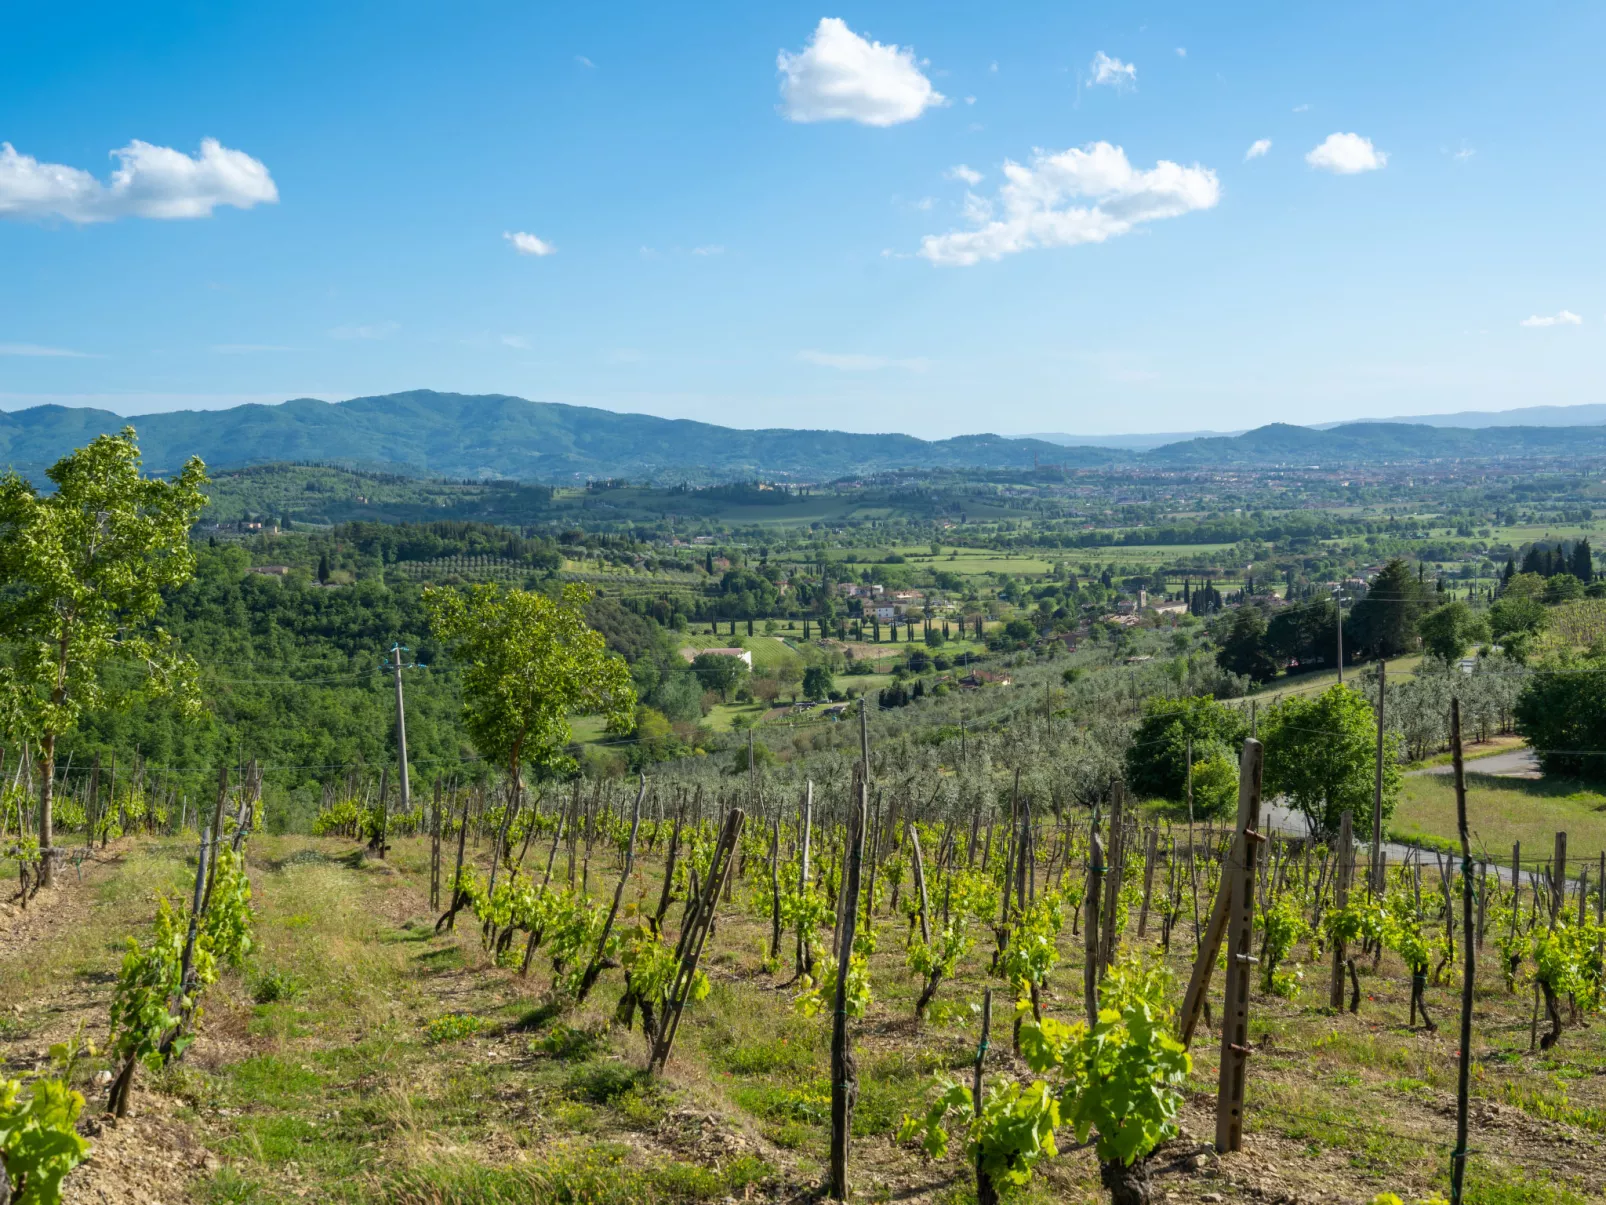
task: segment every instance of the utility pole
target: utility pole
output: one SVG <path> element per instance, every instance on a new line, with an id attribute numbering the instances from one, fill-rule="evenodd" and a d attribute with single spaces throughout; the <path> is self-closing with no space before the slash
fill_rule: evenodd
<path id="1" fill-rule="evenodd" d="M 1342 598 L 1340 592 L 1335 592 L 1336 643 L 1337 653 L 1337 684 L 1343 685 L 1343 652 L 1342 629 Z"/>
<path id="2" fill-rule="evenodd" d="M 396 733 L 399 768 L 399 807 L 403 814 L 410 813 L 410 789 L 406 743 L 404 693 L 402 673 L 403 669 L 426 668 L 416 663 L 404 664 L 401 654 L 412 651 L 393 642 L 389 661 L 382 663 L 382 668 L 393 670 L 396 699 Z M 386 834 L 382 831 L 379 836 L 380 845 L 379 850 L 380 856 L 384 857 Z"/>

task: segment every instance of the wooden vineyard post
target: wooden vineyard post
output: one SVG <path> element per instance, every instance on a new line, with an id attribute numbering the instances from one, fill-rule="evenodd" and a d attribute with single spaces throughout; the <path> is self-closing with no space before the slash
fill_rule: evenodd
<path id="1" fill-rule="evenodd" d="M 1088 873 L 1084 904 L 1084 1005 L 1089 1027 L 1097 1024 L 1098 1008 L 1099 956 L 1099 937 L 1101 909 L 1101 896 L 1105 873 L 1103 845 L 1098 831 L 1098 817 L 1095 809 L 1091 827 Z"/>
<path id="2" fill-rule="evenodd" d="M 1112 783 L 1111 792 L 1112 803 L 1108 865 L 1105 883 L 1105 894 L 1108 904 L 1103 910 L 1103 932 L 1099 956 L 1099 976 L 1101 980 L 1106 969 L 1113 964 L 1120 935 L 1116 931 L 1125 852 L 1124 811 L 1124 797 L 1121 783 Z"/>
<path id="3" fill-rule="evenodd" d="M 780 823 L 779 812 L 772 819 L 772 836 L 770 854 L 770 872 L 772 896 L 772 932 L 770 952 L 770 960 L 778 969 L 782 929 L 780 890 L 778 874 L 779 865 Z"/>
<path id="4" fill-rule="evenodd" d="M 989 1044 L 993 989 L 989 986 L 984 993 L 981 1024 L 981 1033 L 975 1057 L 972 1088 L 973 1116 L 980 1118 L 983 1105 L 983 1085 L 984 1063 Z M 996 1188 L 983 1167 L 982 1152 L 978 1149 L 976 1160 L 976 1189 L 978 1205 L 998 1205 L 998 1196 Z"/>
<path id="5" fill-rule="evenodd" d="M 850 816 L 845 868 L 845 899 L 833 1012 L 831 1130 L 830 1167 L 827 1194 L 832 1199 L 846 1201 L 848 1196 L 847 1169 L 852 1120 L 857 1094 L 856 1069 L 852 1053 L 847 1014 L 847 993 L 859 901 L 861 869 L 868 809 L 868 787 L 861 777 L 858 796 Z"/>
<path id="6" fill-rule="evenodd" d="M 441 838 L 441 817 L 442 783 L 437 777 L 434 787 L 431 827 L 430 896 L 430 905 L 432 910 L 438 909 L 440 904 Z"/>
<path id="7" fill-rule="evenodd" d="M 671 1051 L 681 1015 L 693 985 L 697 967 L 724 881 L 729 876 L 745 815 L 741 808 L 733 808 L 728 814 L 712 859 L 696 912 L 689 917 L 677 951 L 678 967 L 659 1021 L 659 1031 L 653 1046 L 648 1069 L 650 1074 L 661 1074 Z"/>
<path id="8" fill-rule="evenodd" d="M 929 907 L 928 891 L 923 864 L 923 858 L 917 830 L 913 818 L 906 818 L 907 832 L 911 849 L 914 881 L 919 893 L 919 921 L 921 929 L 922 940 L 925 945 L 930 946 Z"/>
<path id="9" fill-rule="evenodd" d="M 607 943 L 617 916 L 628 881 L 632 872 L 641 817 L 642 804 L 647 790 L 647 778 L 642 774 L 633 809 L 633 815 L 623 869 L 613 900 L 593 956 L 584 973 L 577 994 L 577 1003 L 583 1003 L 593 987 L 603 967 Z"/>
<path id="10" fill-rule="evenodd" d="M 1461 1205 L 1467 1153 L 1471 1049 L 1471 1029 L 1476 960 L 1474 943 L 1470 932 L 1473 915 L 1472 867 L 1468 827 L 1459 699 L 1451 697 L 1451 731 L 1458 832 L 1462 856 L 1463 956 L 1464 960 L 1459 1037 L 1457 1108 L 1457 1142 L 1452 1154 L 1451 1183 L 1451 1205 Z"/>
<path id="11" fill-rule="evenodd" d="M 1218 1153 L 1240 1150 L 1242 1141 L 1243 1105 L 1248 1047 L 1248 1010 L 1251 979 L 1255 879 L 1258 861 L 1255 846 L 1265 839 L 1256 831 L 1259 819 L 1264 747 L 1253 737 L 1245 742 L 1240 769 L 1240 830 L 1227 864 L 1223 868 L 1223 886 L 1230 896 L 1227 936 L 1228 963 L 1226 973 L 1224 1016 L 1218 1087 L 1216 1149 Z"/>
<path id="12" fill-rule="evenodd" d="M 1243 856 L 1238 852 L 1246 839 L 1243 833 L 1254 828 L 1254 823 L 1248 819 L 1249 798 L 1244 787 L 1244 765 L 1241 758 L 1239 806 L 1236 829 L 1210 918 L 1202 935 L 1180 1017 L 1179 1038 L 1185 1046 L 1189 1046 L 1201 1015 L 1218 953 L 1228 923 L 1232 893 L 1225 867 Z M 1255 797 L 1256 817 L 1258 821 L 1259 779 L 1257 772 Z M 1254 742 L 1258 753 L 1260 757 L 1258 742 Z M 1213 839 L 1207 833 L 1207 844 Z"/>
<path id="13" fill-rule="evenodd" d="M 1341 817 L 1337 856 L 1337 867 L 1335 880 L 1334 911 L 1342 911 L 1347 905 L 1353 877 L 1354 857 L 1352 814 L 1347 809 Z M 1344 1001 L 1346 948 L 1343 939 L 1335 936 L 1332 945 L 1332 958 L 1329 1006 L 1336 1012 L 1342 1010 Z"/>
<path id="14" fill-rule="evenodd" d="M 1145 853 L 1143 891 L 1137 930 L 1137 935 L 1141 937 L 1145 936 L 1151 901 L 1153 880 L 1156 862 L 1159 828 L 1148 829 Z"/>
<path id="15" fill-rule="evenodd" d="M 1382 800 L 1384 773 L 1384 713 L 1386 694 L 1386 661 L 1378 659 L 1378 698 L 1376 712 L 1376 738 L 1373 807 L 1370 839 L 1368 887 L 1371 896 L 1380 898 L 1384 893 L 1382 852 L 1383 848 L 1382 815 Z"/>

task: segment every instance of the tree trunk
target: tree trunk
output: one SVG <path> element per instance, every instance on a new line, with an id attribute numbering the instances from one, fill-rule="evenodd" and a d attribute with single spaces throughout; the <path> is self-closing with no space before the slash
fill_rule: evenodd
<path id="1" fill-rule="evenodd" d="M 39 835 L 39 878 L 41 887 L 51 887 L 54 882 L 53 813 L 53 794 L 56 734 L 47 732 L 41 743 L 41 764 L 42 778 L 40 796 Z"/>
<path id="2" fill-rule="evenodd" d="M 1129 1165 L 1118 1159 L 1100 1162 L 1101 1182 L 1110 1193 L 1113 1205 L 1149 1205 L 1152 1199 L 1147 1160 L 1140 1159 Z"/>

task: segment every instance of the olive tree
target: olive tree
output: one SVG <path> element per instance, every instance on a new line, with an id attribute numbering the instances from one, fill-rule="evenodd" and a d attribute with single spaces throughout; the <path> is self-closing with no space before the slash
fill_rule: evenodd
<path id="1" fill-rule="evenodd" d="M 201 707 L 194 664 L 153 621 L 164 592 L 189 582 L 196 568 L 187 533 L 207 501 L 201 488 L 208 480 L 200 458 L 191 458 L 171 480 L 143 477 L 135 430 L 129 426 L 117 435 L 103 435 L 54 464 L 46 474 L 56 489 L 44 494 L 13 470 L 0 479 L 0 637 L 0 700 L 6 727 L 39 748 L 42 786 L 38 833 L 42 884 L 53 881 L 53 784 L 57 742 L 88 711 L 140 697 L 171 696 L 186 713 Z M 115 662 L 135 669 L 133 685 L 112 689 L 102 671 Z"/>

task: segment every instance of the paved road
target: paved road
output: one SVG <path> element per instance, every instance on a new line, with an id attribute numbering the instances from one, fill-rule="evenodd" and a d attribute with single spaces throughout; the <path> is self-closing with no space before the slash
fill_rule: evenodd
<path id="1" fill-rule="evenodd" d="M 1465 762 L 1465 772 L 1501 777 L 1537 780 L 1542 776 L 1535 754 L 1531 748 L 1522 746 L 1503 752 Z M 1407 772 L 1408 775 L 1426 774 L 1443 775 L 1453 774 L 1453 764 L 1446 764 Z"/>

